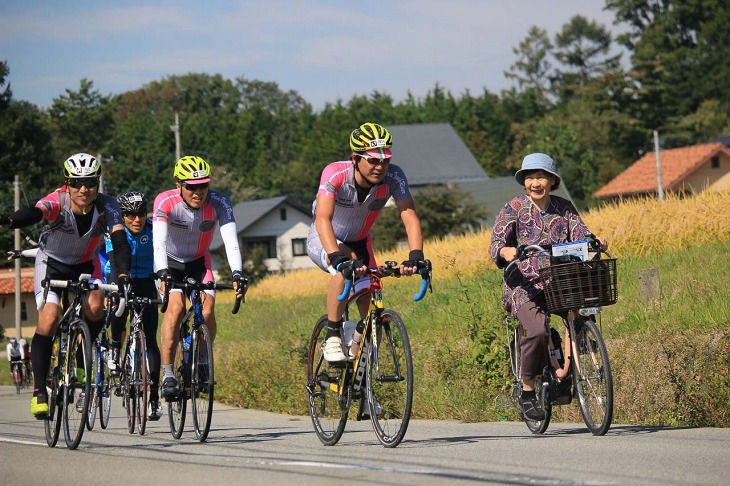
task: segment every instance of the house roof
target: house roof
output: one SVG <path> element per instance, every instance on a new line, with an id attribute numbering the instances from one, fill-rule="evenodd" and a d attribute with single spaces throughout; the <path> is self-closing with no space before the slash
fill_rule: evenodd
<path id="1" fill-rule="evenodd" d="M 665 150 L 660 150 L 660 158 L 663 188 L 670 190 L 677 188 L 688 176 L 703 165 L 712 157 L 721 152 L 730 154 L 730 150 L 722 143 L 717 142 Z M 655 192 L 658 190 L 657 177 L 656 156 L 654 152 L 649 152 L 643 156 L 604 186 L 594 193 L 595 198 Z"/>
<path id="2" fill-rule="evenodd" d="M 454 184 L 456 187 L 469 195 L 475 203 L 485 210 L 488 214 L 484 222 L 484 226 L 492 226 L 495 220 L 496 216 L 508 201 L 515 197 L 525 193 L 524 186 L 518 184 L 513 176 L 507 176 L 476 181 L 465 181 Z M 565 186 L 565 184 L 561 184 L 557 189 L 551 192 L 551 194 L 573 201 Z"/>
<path id="3" fill-rule="evenodd" d="M 246 201 L 236 204 L 233 208 L 234 215 L 236 222 L 236 228 L 239 234 L 273 210 L 284 204 L 285 204 L 311 217 L 311 211 L 295 202 L 286 196 L 279 196 L 265 199 Z M 224 244 L 219 230 L 215 232 L 211 243 L 210 250 L 215 251 Z"/>
<path id="4" fill-rule="evenodd" d="M 445 123 L 421 124 L 387 126 L 393 137 L 393 163 L 401 167 L 407 176 L 409 186 L 415 186 L 431 184 L 440 184 L 464 180 L 485 179 L 489 177 L 477 160 L 450 124 Z"/>
<path id="5" fill-rule="evenodd" d="M 0 271 L 0 295 L 15 294 L 15 269 L 4 269 Z M 34 268 L 31 267 L 21 268 L 21 293 L 34 293 Z"/>

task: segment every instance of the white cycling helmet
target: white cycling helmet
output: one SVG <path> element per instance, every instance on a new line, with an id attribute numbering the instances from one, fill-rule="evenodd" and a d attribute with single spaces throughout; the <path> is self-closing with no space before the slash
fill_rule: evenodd
<path id="1" fill-rule="evenodd" d="M 68 158 L 64 163 L 64 176 L 67 178 L 78 178 L 99 177 L 101 174 L 101 165 L 95 157 L 89 154 L 83 153 L 77 153 Z"/>

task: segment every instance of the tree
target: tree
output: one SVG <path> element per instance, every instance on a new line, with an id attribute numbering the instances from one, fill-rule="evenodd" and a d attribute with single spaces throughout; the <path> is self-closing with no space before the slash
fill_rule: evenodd
<path id="1" fill-rule="evenodd" d="M 106 143 L 111 137 L 114 130 L 114 113 L 116 109 L 118 96 L 102 96 L 98 90 L 93 89 L 93 82 L 83 78 L 80 82 L 79 92 L 66 89 L 66 94 L 54 99 L 49 111 L 50 119 L 50 129 L 54 137 L 54 150 L 57 160 L 64 160 L 73 153 L 86 152 L 94 155 L 103 151 Z"/>
<path id="2" fill-rule="evenodd" d="M 569 21 L 555 37 L 555 57 L 565 68 L 557 67 L 552 82 L 555 93 L 561 99 L 569 99 L 578 90 L 586 85 L 589 81 L 605 72 L 619 68 L 621 55 L 608 55 L 612 42 L 611 34 L 605 27 L 580 15 L 576 15 Z"/>
<path id="3" fill-rule="evenodd" d="M 550 79 L 553 67 L 549 60 L 553 47 L 545 30 L 533 25 L 528 32 L 527 36 L 520 43 L 518 48 L 513 48 L 513 53 L 518 56 L 517 61 L 511 66 L 509 71 L 504 72 L 505 78 L 517 80 L 520 90 L 533 90 L 540 104 L 547 106 L 551 104 L 548 98 Z"/>

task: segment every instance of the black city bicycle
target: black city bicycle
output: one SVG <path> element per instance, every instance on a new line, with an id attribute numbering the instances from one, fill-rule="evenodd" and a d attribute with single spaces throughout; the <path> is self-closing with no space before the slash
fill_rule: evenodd
<path id="1" fill-rule="evenodd" d="M 546 307 L 549 317 L 546 324 L 551 335 L 546 353 L 548 365 L 540 376 L 535 377 L 535 390 L 539 405 L 544 413 L 544 419 L 535 421 L 522 416 L 529 429 L 536 434 L 543 434 L 547 429 L 551 419 L 553 406 L 570 404 L 574 394 L 577 398 L 580 411 L 585 423 L 593 435 L 601 436 L 607 432 L 612 422 L 613 412 L 613 383 L 608 353 L 601 331 L 602 307 L 617 303 L 616 260 L 608 252 L 601 249 L 599 242 L 590 236 L 587 241 L 591 251 L 595 253 L 595 258 L 584 261 L 566 261 L 566 257 L 553 257 L 543 246 L 531 245 L 518 248 L 518 257 L 505 270 L 506 274 L 512 265 L 533 255 L 537 255 L 547 263 L 538 270 L 544 289 Z M 507 337 L 513 383 L 510 399 L 497 408 L 514 407 L 519 409 L 517 401 L 522 391 L 520 343 L 522 331 L 518 321 L 507 314 L 504 321 Z M 560 334 L 550 329 L 550 314 L 561 317 L 567 331 L 566 355 L 555 342 Z M 557 379 L 556 370 L 564 366 L 564 360 L 569 360 L 569 374 L 561 381 Z M 600 258 L 605 254 L 608 258 Z"/>
<path id="2" fill-rule="evenodd" d="M 122 370 L 121 387 L 123 391 L 124 402 L 127 418 L 127 429 L 130 434 L 135 433 L 135 425 L 139 435 L 144 435 L 146 429 L 149 386 L 149 368 L 146 337 L 143 326 L 143 311 L 145 307 L 158 305 L 162 301 L 134 295 L 129 293 L 127 303 L 127 307 L 131 308 L 130 315 L 130 331 L 127 337 L 124 355 L 121 362 Z"/>
<path id="3" fill-rule="evenodd" d="M 62 305 L 64 311 L 52 341 L 52 353 L 46 381 L 47 388 L 50 392 L 48 397 L 49 413 L 44 419 L 47 444 L 51 447 L 55 447 L 63 422 L 65 443 L 69 449 L 77 449 L 86 427 L 91 393 L 92 359 L 92 340 L 87 323 L 83 320 L 82 303 L 83 295 L 93 290 L 118 291 L 117 285 L 90 282 L 91 275 L 81 274 L 78 281 L 66 280 L 44 279 L 42 283 L 44 289 L 41 309 L 45 304 L 49 288 L 67 289 L 63 292 Z M 68 291 L 74 294 L 73 300 L 68 304 Z M 120 308 L 124 308 L 124 300 L 120 301 Z"/>
<path id="4" fill-rule="evenodd" d="M 188 399 L 192 401 L 192 414 L 195 437 L 202 442 L 206 440 L 209 433 L 212 417 L 215 385 L 214 376 L 213 345 L 209 329 L 203 318 L 203 296 L 205 290 L 233 290 L 234 286 L 212 282 L 201 283 L 189 277 L 183 282 L 176 282 L 170 279 L 166 280 L 161 312 L 166 312 L 171 288 L 181 289 L 185 295 L 189 296 L 190 305 L 183 317 L 179 331 L 179 339 L 174 358 L 173 368 L 179 389 L 178 395 L 165 397 L 168 407 L 168 414 L 171 433 L 175 439 L 179 439 L 183 433 Z M 245 295 L 245 289 L 244 294 L 236 298 L 231 314 L 237 314 Z M 247 280 L 243 278 L 240 284 L 247 290 Z"/>
<path id="5" fill-rule="evenodd" d="M 350 305 L 355 305 L 354 312 L 358 313 L 356 302 L 362 295 L 370 294 L 370 303 L 358 352 L 352 362 L 328 363 L 323 356 L 328 320 L 325 314 L 316 323 L 309 344 L 307 379 L 307 387 L 310 414 L 317 436 L 324 445 L 335 445 L 343 434 L 353 400 L 358 403 L 356 420 L 370 419 L 378 439 L 385 447 L 396 447 L 404 437 L 410 420 L 413 392 L 413 365 L 410 345 L 405 323 L 395 311 L 383 307 L 381 278 L 401 276 L 398 262 L 387 261 L 384 266 L 368 269 L 366 273 L 370 280 L 370 285 L 348 296 L 353 284 L 353 270 L 351 266 L 341 269 L 346 278 L 346 286 L 338 300 L 348 299 L 343 319 L 349 321 Z M 418 262 L 418 272 L 422 279 L 421 290 L 413 299 L 420 301 L 431 288 L 432 264 L 428 261 Z M 342 343 L 349 343 L 351 336 L 346 335 L 343 327 Z"/>

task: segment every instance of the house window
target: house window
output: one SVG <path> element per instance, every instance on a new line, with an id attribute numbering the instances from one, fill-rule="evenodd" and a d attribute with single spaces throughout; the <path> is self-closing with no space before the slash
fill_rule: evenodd
<path id="1" fill-rule="evenodd" d="M 26 321 L 28 320 L 27 311 L 27 306 L 25 301 L 21 301 L 21 321 Z"/>
<path id="2" fill-rule="evenodd" d="M 250 259 L 258 250 L 264 258 L 277 258 L 276 243 L 276 237 L 263 237 L 261 238 L 250 238 L 243 241 L 244 251 L 244 256 L 246 259 Z"/>
<path id="3" fill-rule="evenodd" d="M 286 208 L 280 208 L 279 213 L 280 211 L 280 218 L 282 221 L 286 221 L 287 217 Z"/>
<path id="4" fill-rule="evenodd" d="M 307 254 L 306 245 L 306 238 L 299 238 L 295 239 L 292 239 L 292 252 L 293 256 L 303 256 Z"/>
<path id="5" fill-rule="evenodd" d="M 720 163 L 719 158 L 718 156 L 715 156 L 711 158 L 711 168 L 713 169 L 717 169 L 720 167 Z"/>

